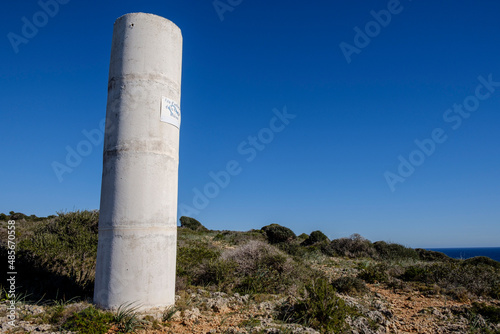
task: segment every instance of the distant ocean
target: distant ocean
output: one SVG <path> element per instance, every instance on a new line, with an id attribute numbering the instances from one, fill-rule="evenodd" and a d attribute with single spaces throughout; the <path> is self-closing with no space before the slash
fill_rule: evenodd
<path id="1" fill-rule="evenodd" d="M 491 247 L 487 248 L 429 248 L 428 250 L 436 251 L 441 252 L 445 254 L 450 257 L 460 259 L 467 259 L 472 257 L 481 256 L 485 256 L 500 262 L 500 247 Z"/>

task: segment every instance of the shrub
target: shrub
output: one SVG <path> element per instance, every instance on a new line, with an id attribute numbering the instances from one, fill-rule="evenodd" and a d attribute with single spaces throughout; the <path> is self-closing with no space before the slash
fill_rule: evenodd
<path id="1" fill-rule="evenodd" d="M 92 293 L 95 271 L 95 264 L 97 249 L 97 231 L 99 215 L 98 211 L 76 211 L 65 213 L 60 212 L 56 218 L 44 220 L 34 223 L 26 223 L 19 225 L 18 236 L 16 267 L 19 271 L 24 273 L 18 283 L 22 293 L 32 294 L 32 298 L 39 298 L 44 295 L 46 299 L 80 297 L 90 297 Z M 5 245 L 0 250 L 1 254 L 6 252 Z"/>
<path id="2" fill-rule="evenodd" d="M 362 257 L 375 258 L 376 254 L 375 248 L 371 242 L 358 234 L 354 234 L 348 238 L 342 238 L 333 240 L 325 251 L 328 255 L 333 254 L 340 256 L 345 256 L 351 258 L 358 258 Z"/>
<path id="3" fill-rule="evenodd" d="M 442 253 L 443 252 L 432 251 L 418 248 L 414 250 L 417 252 L 417 253 L 420 259 L 424 261 L 429 261 L 429 262 L 433 261 L 437 261 L 446 262 L 455 260 Z"/>
<path id="4" fill-rule="evenodd" d="M 286 227 L 282 226 L 278 224 L 271 224 L 261 228 L 265 233 L 270 244 L 275 244 L 284 242 L 288 242 L 296 238 L 295 233 L 290 229 Z"/>
<path id="5" fill-rule="evenodd" d="M 313 231 L 307 239 L 303 241 L 301 245 L 305 246 L 309 246 L 320 242 L 327 241 L 329 240 L 327 236 L 322 232 L 318 230 L 317 231 Z"/>
<path id="6" fill-rule="evenodd" d="M 307 233 L 303 233 L 298 236 L 297 237 L 298 240 L 302 240 L 300 241 L 302 242 L 308 238 L 309 238 L 309 235 L 305 234 Z"/>
<path id="7" fill-rule="evenodd" d="M 318 278 L 311 283 L 306 285 L 302 295 L 302 299 L 296 302 L 288 301 L 283 304 L 278 317 L 287 322 L 297 323 L 314 328 L 323 333 L 335 333 L 342 332 L 347 329 L 346 316 L 353 312 L 343 300 L 336 296 L 335 291 L 331 284 L 324 278 Z"/>
<path id="8" fill-rule="evenodd" d="M 500 307 L 485 305 L 487 304 L 474 302 L 471 307 L 470 310 L 472 312 L 480 315 L 486 318 L 493 323 L 500 323 Z"/>
<path id="9" fill-rule="evenodd" d="M 489 266 L 495 268 L 500 269 L 500 262 L 494 260 L 488 257 L 482 256 L 478 256 L 476 257 L 470 258 L 463 261 L 463 264 L 466 265 L 478 266 L 479 265 Z"/>
<path id="10" fill-rule="evenodd" d="M 500 284 L 500 271 L 490 266 L 482 265 L 472 265 L 462 260 L 457 262 L 438 262 L 426 265 L 420 264 L 407 267 L 400 278 L 406 281 L 420 282 L 429 285 L 435 284 L 444 289 L 446 293 L 454 295 L 458 288 L 465 288 L 466 291 L 477 296 L 490 296 L 497 299 L 498 293 L 498 288 Z"/>
<path id="11" fill-rule="evenodd" d="M 220 251 L 212 245 L 206 242 L 196 240 L 185 244 L 184 246 L 179 246 L 177 250 L 177 275 L 185 278 L 188 284 L 195 284 L 202 280 L 202 275 L 204 275 L 204 271 L 203 266 L 208 263 L 217 259 L 220 255 Z"/>
<path id="12" fill-rule="evenodd" d="M 225 262 L 232 262 L 236 264 L 237 273 L 240 277 L 240 281 L 236 285 L 236 290 L 246 293 L 276 293 L 285 292 L 289 286 L 293 283 L 295 270 L 293 261 L 290 257 L 266 243 L 258 241 L 252 241 L 235 249 L 226 250 L 221 257 Z"/>
<path id="13" fill-rule="evenodd" d="M 332 285 L 338 292 L 350 295 L 355 295 L 359 294 L 364 293 L 368 290 L 363 280 L 357 277 L 344 276 L 332 281 Z"/>
<path id="14" fill-rule="evenodd" d="M 180 219 L 181 227 L 190 229 L 196 231 L 208 231 L 208 229 L 202 225 L 199 221 L 195 219 L 190 217 L 182 216 Z"/>
<path id="15" fill-rule="evenodd" d="M 70 317 L 67 320 L 60 328 L 70 331 L 74 331 L 78 333 L 85 334 L 102 334 L 107 333 L 112 324 L 114 320 L 114 316 L 108 312 L 101 312 L 93 307 L 91 306 L 79 312 L 74 314 Z"/>
<path id="16" fill-rule="evenodd" d="M 199 283 L 204 284 L 216 284 L 219 288 L 227 291 L 234 290 L 238 292 L 254 294 L 257 293 L 279 293 L 292 292 L 296 290 L 313 275 L 312 271 L 307 269 L 302 265 L 296 262 L 289 256 L 273 246 L 261 241 L 252 241 L 233 249 L 226 249 L 219 258 L 203 265 Z"/>
<path id="17" fill-rule="evenodd" d="M 387 272 L 388 268 L 388 266 L 384 263 L 380 263 L 375 265 L 370 265 L 364 269 L 359 273 L 357 277 L 367 282 L 368 283 L 377 283 L 375 282 L 382 283 L 386 282 L 389 280 L 389 276 Z"/>
<path id="18" fill-rule="evenodd" d="M 246 232 L 232 231 L 223 231 L 215 235 L 213 239 L 215 241 L 223 241 L 228 243 L 232 245 L 238 245 L 246 243 L 252 240 L 256 240 L 265 241 L 267 240 L 264 234 L 261 230 L 251 230 Z"/>
<path id="19" fill-rule="evenodd" d="M 373 245 L 377 253 L 379 258 L 385 260 L 408 259 L 412 259 L 416 260 L 419 259 L 419 255 L 414 249 L 403 246 L 398 244 L 392 243 L 387 243 L 383 241 L 376 241 Z"/>

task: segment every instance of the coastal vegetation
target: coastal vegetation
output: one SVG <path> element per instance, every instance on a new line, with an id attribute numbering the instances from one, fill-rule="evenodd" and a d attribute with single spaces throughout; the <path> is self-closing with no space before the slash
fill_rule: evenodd
<path id="1" fill-rule="evenodd" d="M 303 333 L 307 328 L 322 333 L 346 333 L 363 330 L 368 333 L 383 333 L 406 326 L 398 317 L 396 303 L 388 299 L 397 294 L 413 298 L 445 301 L 440 310 L 420 309 L 421 315 L 440 317 L 439 328 L 456 327 L 470 333 L 500 333 L 500 263 L 485 257 L 457 260 L 440 253 L 382 241 L 372 242 L 357 234 L 347 238 L 329 239 L 321 230 L 297 236 L 291 229 L 276 223 L 245 232 L 211 230 L 195 219 L 181 216 L 178 235 L 176 292 L 177 300 L 174 308 L 165 309 L 161 318 L 139 313 L 133 302 L 113 312 L 100 310 L 91 305 L 97 248 L 98 211 L 74 211 L 41 218 L 18 213 L 0 214 L 0 254 L 7 260 L 8 220 L 16 220 L 16 269 L 18 273 L 15 297 L 8 296 L 7 276 L 3 271 L 0 283 L 2 304 L 16 303 L 18 311 L 17 327 L 7 328 L 6 332 L 24 332 L 30 325 L 45 326 L 47 331 L 66 330 L 82 333 L 138 332 L 145 331 L 181 332 L 184 327 L 186 333 L 203 323 L 204 316 L 225 314 L 228 318 L 240 316 L 239 323 L 228 324 L 221 320 L 216 324 L 207 325 L 218 332 L 249 333 Z M 7 318 L 6 305 L 0 313 L 0 317 Z"/>

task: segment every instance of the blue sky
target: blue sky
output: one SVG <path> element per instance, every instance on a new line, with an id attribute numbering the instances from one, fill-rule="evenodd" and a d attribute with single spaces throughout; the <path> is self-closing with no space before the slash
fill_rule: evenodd
<path id="1" fill-rule="evenodd" d="M 181 110 L 182 114 L 179 179 L 179 206 L 179 215 L 189 213 L 211 229 L 246 230 L 275 222 L 292 228 L 297 234 L 320 229 L 332 239 L 358 233 L 373 241 L 386 240 L 414 247 L 443 247 L 500 246 L 500 59 L 500 3 L 496 1 L 369 1 L 361 2 L 226 0 L 192 0 L 181 1 L 157 0 L 106 2 L 59 0 L 57 8 L 44 5 L 56 0 L 42 0 L 5 3 L 0 28 L 2 34 L 0 100 L 2 154 L 0 212 L 16 211 L 43 216 L 66 210 L 99 208 L 102 162 L 102 140 L 85 147 L 85 131 L 99 130 L 99 122 L 105 117 L 108 71 L 113 23 L 117 17 L 130 12 L 149 12 L 168 18 L 181 28 L 184 42 Z M 213 187 L 211 174 L 225 170 L 228 163 L 236 161 L 241 170 L 222 186 Z M 53 168 L 54 162 L 66 165 L 67 150 L 87 150 L 67 173 L 57 176 Z M 38 23 L 37 32 L 23 26 Z M 199 199 L 207 194 L 214 198 Z"/>

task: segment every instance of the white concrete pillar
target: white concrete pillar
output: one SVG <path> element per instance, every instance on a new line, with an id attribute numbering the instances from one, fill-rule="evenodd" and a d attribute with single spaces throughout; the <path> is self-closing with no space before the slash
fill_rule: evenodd
<path id="1" fill-rule="evenodd" d="M 109 74 L 100 212 L 98 245 L 94 297 L 94 303 L 105 309 L 115 309 L 121 305 L 134 302 L 142 311 L 174 305 L 175 294 L 177 221 L 178 166 L 182 51 L 182 37 L 180 29 L 172 22 L 156 15 L 141 13 L 131 13 L 117 19 L 114 26 Z"/>

